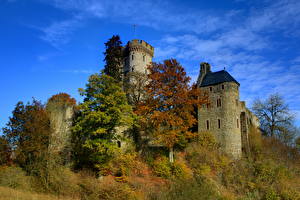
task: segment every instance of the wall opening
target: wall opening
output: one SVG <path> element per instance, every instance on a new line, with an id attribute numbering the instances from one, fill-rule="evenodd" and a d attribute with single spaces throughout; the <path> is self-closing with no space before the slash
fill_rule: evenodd
<path id="1" fill-rule="evenodd" d="M 121 142 L 119 141 L 117 141 L 117 145 L 120 149 L 121 147 Z"/>
<path id="2" fill-rule="evenodd" d="M 206 123 L 207 130 L 211 129 L 210 128 L 209 124 L 209 120 L 207 120 Z"/>
<path id="3" fill-rule="evenodd" d="M 217 107 L 221 107 L 221 99 L 217 99 Z"/>
<path id="4" fill-rule="evenodd" d="M 218 119 L 218 126 L 219 130 L 221 127 L 221 121 L 222 120 Z"/>

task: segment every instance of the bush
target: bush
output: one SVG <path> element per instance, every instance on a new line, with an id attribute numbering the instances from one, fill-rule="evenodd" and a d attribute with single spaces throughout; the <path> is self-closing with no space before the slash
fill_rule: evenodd
<path id="1" fill-rule="evenodd" d="M 1 167 L 0 170 L 0 186 L 8 187 L 17 189 L 28 190 L 31 188 L 31 179 L 30 177 L 25 175 L 25 173 L 21 168 L 11 166 L 13 167 Z"/>
<path id="2" fill-rule="evenodd" d="M 166 191 L 162 191 L 156 198 L 156 199 L 160 200 L 184 200 L 188 199 L 197 200 L 214 200 L 223 199 L 218 193 L 213 185 L 209 183 L 204 179 L 200 178 L 196 178 L 195 180 L 181 180 L 171 184 L 170 188 Z"/>

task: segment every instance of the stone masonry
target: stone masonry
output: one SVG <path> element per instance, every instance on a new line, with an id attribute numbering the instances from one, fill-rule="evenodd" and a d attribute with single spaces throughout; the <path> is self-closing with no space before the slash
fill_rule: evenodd
<path id="1" fill-rule="evenodd" d="M 211 66 L 207 63 L 201 63 L 200 68 L 200 72 L 197 83 L 201 90 L 206 92 L 209 97 L 209 103 L 198 109 L 198 129 L 199 133 L 206 131 L 213 133 L 216 139 L 221 145 L 225 152 L 236 158 L 241 157 L 242 151 L 249 152 L 249 140 L 248 136 L 249 130 L 251 124 L 258 127 L 259 123 L 257 117 L 246 108 L 245 102 L 239 100 L 239 88 L 240 84 L 226 71 L 224 70 L 217 72 L 211 72 Z"/>

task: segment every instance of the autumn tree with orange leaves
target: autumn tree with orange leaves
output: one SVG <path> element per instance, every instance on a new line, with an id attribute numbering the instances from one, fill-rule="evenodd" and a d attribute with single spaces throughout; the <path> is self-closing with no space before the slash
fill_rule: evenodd
<path id="1" fill-rule="evenodd" d="M 194 105 L 200 105 L 207 102 L 207 97 L 201 94 L 198 88 L 189 85 L 190 79 L 187 75 L 183 67 L 174 59 L 169 60 L 166 60 L 162 63 L 153 63 L 149 68 L 150 73 L 148 76 L 149 82 L 146 87 L 147 99 L 139 103 L 137 107 L 137 113 L 141 119 L 142 127 L 144 127 L 144 131 L 152 137 L 156 139 L 153 140 L 158 144 L 166 146 L 169 150 L 169 158 L 170 162 L 174 162 L 174 146 L 181 142 L 185 142 L 190 139 L 195 137 L 196 133 L 191 132 L 190 129 L 197 121 L 193 112 L 195 112 Z"/>

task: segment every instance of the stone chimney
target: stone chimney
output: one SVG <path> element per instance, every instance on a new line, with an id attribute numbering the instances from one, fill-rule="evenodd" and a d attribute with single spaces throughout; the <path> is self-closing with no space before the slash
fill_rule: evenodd
<path id="1" fill-rule="evenodd" d="M 211 67 L 209 63 L 203 62 L 201 63 L 200 64 L 200 71 L 197 82 L 198 87 L 200 87 L 201 84 L 203 79 L 204 78 L 206 74 L 211 72 Z"/>

